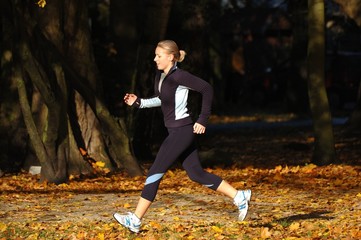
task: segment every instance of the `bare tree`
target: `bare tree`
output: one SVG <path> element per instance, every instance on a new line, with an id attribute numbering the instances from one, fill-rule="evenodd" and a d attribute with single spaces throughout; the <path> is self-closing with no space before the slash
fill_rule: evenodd
<path id="1" fill-rule="evenodd" d="M 309 28 L 308 32 L 309 36 L 307 56 L 308 64 L 308 84 L 310 105 L 313 121 L 313 125 L 315 137 L 315 142 L 312 162 L 321 165 L 334 163 L 336 159 L 334 144 L 333 130 L 331 116 L 324 82 L 325 76 L 324 68 L 325 64 L 325 11 L 324 0 L 308 0 L 309 17 L 308 28 Z"/>

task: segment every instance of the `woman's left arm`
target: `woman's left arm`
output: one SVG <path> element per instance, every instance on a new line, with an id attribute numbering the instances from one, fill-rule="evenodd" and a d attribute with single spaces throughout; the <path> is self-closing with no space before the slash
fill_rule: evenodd
<path id="1" fill-rule="evenodd" d="M 204 80 L 189 73 L 190 72 L 183 71 L 181 76 L 180 77 L 180 78 L 182 82 L 181 84 L 195 91 L 199 92 L 202 96 L 202 100 L 201 111 L 197 120 L 196 123 L 199 123 L 196 125 L 195 123 L 194 130 L 195 132 L 204 133 L 208 120 L 211 114 L 211 110 L 213 97 L 213 88 L 209 83 Z"/>

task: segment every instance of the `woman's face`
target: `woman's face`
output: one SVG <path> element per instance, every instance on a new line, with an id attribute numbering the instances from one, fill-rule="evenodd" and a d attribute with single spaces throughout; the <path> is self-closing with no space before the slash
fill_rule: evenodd
<path id="1" fill-rule="evenodd" d="M 171 68 L 173 65 L 173 61 L 174 57 L 172 54 L 168 54 L 163 48 L 157 47 L 155 51 L 155 56 L 154 60 L 156 64 L 158 69 L 164 71 L 164 73 L 168 73 Z"/>

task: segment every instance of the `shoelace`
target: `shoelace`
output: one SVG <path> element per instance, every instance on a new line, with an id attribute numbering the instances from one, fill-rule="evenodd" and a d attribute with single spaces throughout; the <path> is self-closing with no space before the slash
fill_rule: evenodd
<path id="1" fill-rule="evenodd" d="M 135 220 L 137 219 L 134 219 L 132 214 L 130 212 L 129 215 L 125 217 L 125 224 L 128 226 L 138 227 L 142 224 L 138 221 Z M 136 222 L 138 223 L 135 223 Z"/>
<path id="2" fill-rule="evenodd" d="M 246 200 L 242 200 L 245 202 L 242 204 L 238 205 L 238 209 L 241 210 L 247 207 L 247 201 Z"/>

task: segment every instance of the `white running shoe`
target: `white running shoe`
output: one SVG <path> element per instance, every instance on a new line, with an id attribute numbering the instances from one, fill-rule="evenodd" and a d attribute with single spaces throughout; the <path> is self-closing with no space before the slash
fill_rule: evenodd
<path id="1" fill-rule="evenodd" d="M 122 215 L 118 213 L 114 213 L 113 216 L 120 224 L 127 228 L 131 231 L 135 233 L 138 233 L 140 229 L 141 223 L 140 219 L 134 214 L 129 212 L 128 213 L 127 215 Z"/>
<path id="2" fill-rule="evenodd" d="M 235 197 L 234 198 L 234 204 L 238 207 L 239 211 L 239 215 L 238 219 L 241 221 L 243 221 L 246 217 L 248 212 L 249 204 L 249 203 L 251 199 L 251 190 L 245 190 L 243 191 L 238 191 Z"/>

